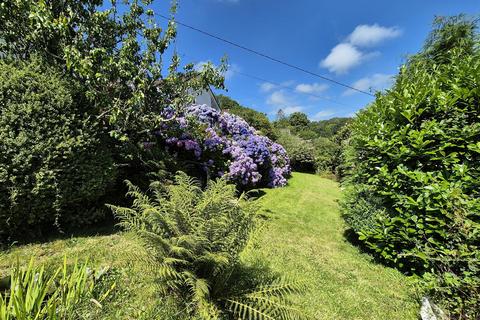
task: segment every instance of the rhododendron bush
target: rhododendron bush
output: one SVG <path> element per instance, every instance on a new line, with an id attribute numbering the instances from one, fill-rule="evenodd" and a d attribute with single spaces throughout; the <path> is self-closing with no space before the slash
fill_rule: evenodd
<path id="1" fill-rule="evenodd" d="M 175 113 L 173 109 L 167 108 L 162 112 L 166 120 L 161 127 L 155 133 L 155 141 L 145 143 L 145 149 L 161 146 L 174 156 L 190 159 L 197 164 L 211 177 L 225 176 L 231 181 L 244 188 L 265 186 L 272 187 L 284 186 L 291 171 L 289 159 L 283 147 L 264 136 L 257 134 L 256 130 L 241 118 L 226 112 L 222 112 L 206 105 L 192 105 L 180 113 Z"/>

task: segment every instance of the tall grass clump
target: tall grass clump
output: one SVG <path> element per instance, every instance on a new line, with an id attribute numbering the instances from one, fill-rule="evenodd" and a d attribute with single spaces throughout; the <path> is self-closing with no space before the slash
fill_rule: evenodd
<path id="1" fill-rule="evenodd" d="M 357 234 L 361 242 L 388 263 L 408 272 L 420 275 L 426 292 L 448 310 L 452 318 L 465 319 L 478 319 L 480 315 L 480 82 L 480 50 L 476 22 L 460 16 L 449 18 L 438 18 L 422 52 L 409 58 L 398 74 L 394 87 L 383 94 L 378 94 L 375 101 L 358 115 L 353 124 L 347 155 L 350 172 L 348 193 L 344 202 L 344 214 L 347 222 Z"/>
<path id="2" fill-rule="evenodd" d="M 47 271 L 44 266 L 35 266 L 33 258 L 26 267 L 13 266 L 10 277 L 10 289 L 0 295 L 0 319 L 4 320 L 17 319 L 40 319 L 53 320 L 78 319 L 82 314 L 84 304 L 89 304 L 90 309 L 101 307 L 101 303 L 108 295 L 114 285 L 97 297 L 95 293 L 95 287 L 100 278 L 101 273 L 96 274 L 84 264 L 79 264 L 76 260 L 72 268 L 67 265 L 67 260 L 65 256 L 63 265 L 52 273 Z"/>
<path id="3" fill-rule="evenodd" d="M 137 187 L 128 182 L 129 194 L 134 200 L 131 208 L 111 206 L 123 227 L 136 233 L 142 238 L 151 256 L 150 263 L 156 271 L 160 292 L 176 296 L 179 303 L 179 311 L 191 317 L 205 319 L 294 319 L 300 315 L 290 304 L 288 295 L 303 289 L 302 285 L 281 280 L 255 281 L 253 274 L 246 274 L 239 255 L 246 245 L 254 225 L 256 210 L 256 204 L 247 200 L 244 195 L 237 197 L 235 185 L 230 184 L 223 178 L 209 182 L 205 190 L 193 179 L 182 173 L 176 176 L 174 184 L 164 185 L 158 182 L 152 183 L 150 193 L 144 193 Z"/>

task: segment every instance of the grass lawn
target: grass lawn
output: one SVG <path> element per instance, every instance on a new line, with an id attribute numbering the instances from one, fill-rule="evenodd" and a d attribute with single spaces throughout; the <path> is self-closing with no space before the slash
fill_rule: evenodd
<path id="1" fill-rule="evenodd" d="M 266 194 L 260 200 L 262 211 L 272 217 L 254 234 L 254 240 L 241 257 L 248 263 L 257 263 L 262 260 L 273 272 L 309 283 L 310 290 L 297 298 L 298 306 L 315 319 L 417 319 L 418 306 L 415 300 L 414 289 L 409 279 L 396 271 L 373 262 L 369 256 L 361 253 L 343 238 L 344 225 L 339 213 L 337 201 L 340 195 L 340 190 L 335 182 L 312 175 L 295 173 L 287 188 L 265 190 Z M 54 240 L 49 242 L 15 247 L 0 253 L 0 276 L 8 274 L 9 267 L 17 261 L 24 265 L 33 255 L 38 263 L 60 264 L 65 253 L 70 258 L 89 259 L 92 266 L 115 266 L 118 289 L 111 301 L 101 310 L 92 312 L 90 318 L 113 319 L 178 319 L 177 311 L 169 307 L 169 301 L 159 299 L 155 292 L 154 279 L 143 263 L 144 252 L 140 244 L 127 232 L 108 235 L 85 236 Z"/>
<path id="2" fill-rule="evenodd" d="M 337 183 L 314 175 L 295 173 L 286 188 L 265 190 L 266 194 L 261 200 L 263 210 L 272 216 L 267 227 L 257 235 L 257 250 L 251 250 L 246 254 L 246 258 L 264 259 L 270 262 L 271 268 L 290 277 L 304 280 L 311 285 L 311 291 L 299 299 L 302 308 L 317 319 L 417 319 L 419 307 L 416 302 L 413 287 L 409 279 L 395 270 L 375 263 L 369 255 L 363 253 L 346 241 L 343 235 L 344 227 L 343 220 L 340 215 L 337 201 L 340 196 L 340 191 Z"/>

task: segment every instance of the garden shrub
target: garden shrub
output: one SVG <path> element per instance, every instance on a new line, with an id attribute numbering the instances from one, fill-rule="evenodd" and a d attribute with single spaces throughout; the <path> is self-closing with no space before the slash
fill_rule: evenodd
<path id="1" fill-rule="evenodd" d="M 375 228 L 375 222 L 385 216 L 385 211 L 382 199 L 374 195 L 374 194 L 368 185 L 350 185 L 352 186 L 347 186 L 344 192 L 345 195 L 341 203 L 344 212 L 343 217 L 350 228 L 356 233 L 370 231 Z"/>
<path id="2" fill-rule="evenodd" d="M 474 22 L 457 17 L 448 19 L 439 19 L 423 51 L 410 59 L 401 69 L 393 88 L 384 94 L 379 94 L 374 102 L 359 114 L 352 126 L 349 155 L 351 174 L 348 183 L 354 187 L 344 204 L 346 220 L 357 233 L 361 241 L 387 262 L 406 271 L 422 275 L 426 290 L 449 311 L 452 318 L 473 319 L 480 317 L 480 75 L 480 50 Z M 371 215 L 380 209 L 382 214 Z"/>
<path id="3" fill-rule="evenodd" d="M 160 293 L 178 296 L 179 309 L 191 318 L 210 319 L 298 319 L 298 313 L 289 305 L 288 294 L 302 289 L 302 285 L 278 280 L 265 284 L 254 283 L 254 287 L 243 287 L 244 279 L 237 273 L 241 269 L 240 254 L 246 245 L 254 225 L 257 208 L 256 203 L 246 199 L 244 195 L 237 197 L 235 185 L 227 183 L 225 178 L 209 181 L 204 191 L 197 181 L 183 173 L 178 173 L 173 184 L 169 185 L 156 181 L 152 182 L 149 194 L 145 193 L 129 182 L 129 195 L 134 199 L 132 208 L 111 206 L 124 228 L 133 231 L 141 237 L 151 257 L 152 268 L 156 271 Z"/>
<path id="4" fill-rule="evenodd" d="M 316 167 L 318 172 L 328 172 L 335 173 L 335 169 L 337 164 L 335 163 L 337 152 L 341 145 L 337 144 L 328 138 L 320 137 L 312 141 L 312 144 L 315 151 Z"/>
<path id="5" fill-rule="evenodd" d="M 207 178 L 226 176 L 228 180 L 233 182 L 243 189 L 266 186 L 271 187 L 278 187 L 286 185 L 290 172 L 289 158 L 281 145 L 272 141 L 268 138 L 257 133 L 257 131 L 238 116 L 203 105 L 193 105 L 188 107 L 182 112 L 176 112 L 172 109 L 167 109 L 162 113 L 167 120 L 155 131 L 151 141 L 145 143 L 146 149 L 164 148 L 179 160 L 195 165 L 202 171 L 206 173 Z"/>
<path id="6" fill-rule="evenodd" d="M 115 170 L 110 153 L 103 145 L 95 118 L 89 116 L 78 89 L 74 83 L 63 78 L 61 74 L 48 67 L 43 66 L 41 60 L 35 59 L 29 62 L 9 63 L 0 60 L 0 240 L 21 234 L 25 238 L 30 234 L 56 224 L 71 223 L 86 223 L 96 219 L 100 211 L 94 210 L 95 206 L 115 178 Z"/>
<path id="7" fill-rule="evenodd" d="M 297 136 L 292 134 L 287 130 L 283 130 L 278 132 L 278 142 L 283 146 L 284 146 L 290 159 L 292 170 L 301 172 L 314 173 L 317 168 L 317 164 L 314 147 L 308 142 Z"/>

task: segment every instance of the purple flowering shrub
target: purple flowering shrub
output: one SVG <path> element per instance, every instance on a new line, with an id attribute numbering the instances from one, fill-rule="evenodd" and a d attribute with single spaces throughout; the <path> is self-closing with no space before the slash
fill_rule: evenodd
<path id="1" fill-rule="evenodd" d="M 256 130 L 241 118 L 235 115 L 219 111 L 205 105 L 192 105 L 175 116 L 172 110 L 168 108 L 164 111 L 163 118 L 168 119 L 155 133 L 157 139 L 156 143 L 148 142 L 144 144 L 145 148 L 151 148 L 157 144 L 163 147 L 173 156 L 189 160 L 197 164 L 212 177 L 226 176 L 229 180 L 244 188 L 268 186 L 269 187 L 278 187 L 286 185 L 289 176 L 291 171 L 289 159 L 284 148 L 266 137 L 257 134 Z"/>

